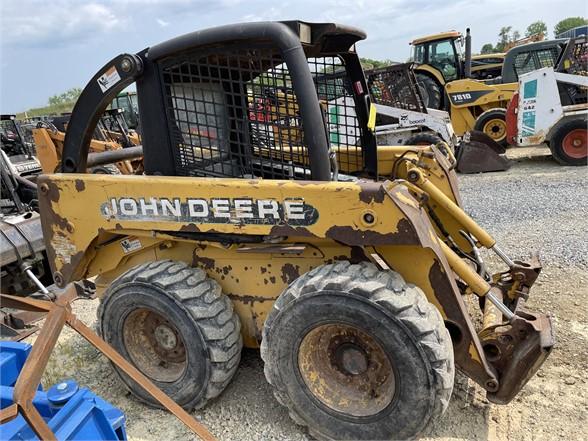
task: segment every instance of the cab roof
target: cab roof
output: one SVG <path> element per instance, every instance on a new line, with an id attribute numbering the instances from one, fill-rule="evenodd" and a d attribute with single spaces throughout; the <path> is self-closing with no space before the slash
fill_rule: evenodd
<path id="1" fill-rule="evenodd" d="M 441 40 L 453 38 L 459 38 L 462 36 L 461 32 L 454 30 L 444 32 L 430 35 L 418 38 L 409 43 L 412 45 L 420 44 L 431 41 Z"/>
<path id="2" fill-rule="evenodd" d="M 489 58 L 504 58 L 506 54 L 507 53 L 502 52 L 500 53 L 494 53 L 480 54 L 474 55 L 472 56 L 472 60 L 482 59 Z"/>
<path id="3" fill-rule="evenodd" d="M 284 38 L 292 42 L 291 38 L 299 40 L 307 54 L 314 54 L 330 52 L 353 52 L 355 43 L 366 38 L 365 32 L 353 27 L 332 23 L 312 23 L 295 20 L 293 21 L 244 23 L 221 26 L 197 31 L 183 35 L 148 48 L 148 54 L 150 58 L 157 59 L 172 55 L 185 50 L 203 47 L 214 47 L 219 45 L 228 44 L 239 41 L 262 41 L 272 38 Z M 290 33 L 289 37 L 284 34 Z"/>

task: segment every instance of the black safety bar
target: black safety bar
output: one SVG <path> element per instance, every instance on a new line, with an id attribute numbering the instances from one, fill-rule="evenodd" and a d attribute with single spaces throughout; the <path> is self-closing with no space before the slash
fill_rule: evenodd
<path id="1" fill-rule="evenodd" d="M 307 60 L 301 40 L 295 29 L 305 26 L 314 26 L 298 22 L 259 22 L 222 26 L 190 33 L 159 44 L 134 55 L 122 54 L 107 63 L 90 81 L 84 89 L 73 110 L 64 142 L 62 172 L 86 172 L 88 151 L 94 129 L 102 113 L 117 94 L 130 84 L 137 81 L 141 120 L 143 120 L 142 103 L 149 106 L 140 96 L 141 83 L 145 84 L 147 77 L 154 78 L 157 74 L 156 62 L 194 48 L 212 45 L 230 44 L 250 40 L 271 42 L 278 47 L 287 66 L 295 90 L 304 129 L 305 144 L 308 148 L 312 180 L 330 180 L 329 142 L 322 111 L 317 98 L 312 76 L 307 64 Z M 352 45 L 355 41 L 365 38 L 365 34 L 360 31 L 331 24 L 314 25 L 323 32 L 340 36 L 342 44 Z M 149 100 L 157 109 L 161 108 L 154 94 Z M 148 169 L 149 163 L 146 157 L 145 168 Z M 144 139 L 145 146 L 149 143 L 149 139 Z M 309 40 L 304 44 L 312 44 Z M 146 128 L 147 124 L 141 124 Z"/>

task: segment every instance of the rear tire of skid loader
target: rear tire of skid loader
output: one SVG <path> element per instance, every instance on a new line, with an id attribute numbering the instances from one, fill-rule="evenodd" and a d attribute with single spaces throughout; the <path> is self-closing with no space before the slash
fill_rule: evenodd
<path id="1" fill-rule="evenodd" d="M 474 125 L 474 129 L 483 133 L 502 146 L 507 148 L 507 138 L 506 115 L 506 109 L 498 108 L 494 109 L 491 109 L 484 112 L 477 118 Z"/>
<path id="2" fill-rule="evenodd" d="M 398 273 L 378 270 L 376 266 L 367 262 L 351 265 L 348 261 L 319 267 L 300 277 L 283 292 L 276 302 L 265 323 L 261 350 L 266 378 L 273 387 L 276 399 L 287 408 L 292 419 L 297 423 L 308 427 L 310 434 L 320 439 L 408 439 L 416 436 L 446 409 L 451 396 L 454 379 L 453 349 L 451 339 L 438 310 L 431 305 L 418 287 L 406 283 Z"/>
<path id="3" fill-rule="evenodd" d="M 92 174 L 99 174 L 118 175 L 122 174 L 118 168 L 115 164 L 107 164 L 98 166 L 88 169 L 88 172 Z M 60 160 L 55 168 L 54 173 L 61 173 L 62 164 Z"/>
<path id="4" fill-rule="evenodd" d="M 239 320 L 228 297 L 223 294 L 217 282 L 207 277 L 204 271 L 181 262 L 164 260 L 142 264 L 131 269 L 117 278 L 109 287 L 98 310 L 99 330 L 103 338 L 177 403 L 188 410 L 202 407 L 211 399 L 219 395 L 229 383 L 237 369 L 240 360 L 242 344 Z M 113 364 L 115 371 L 125 385 L 138 399 L 152 406 L 161 407 L 154 399 Z"/>
<path id="5" fill-rule="evenodd" d="M 559 164 L 569 166 L 586 166 L 588 162 L 588 153 L 587 136 L 588 132 L 585 120 L 572 120 L 561 125 L 552 136 L 550 140 L 549 147 L 553 157 Z"/>
<path id="6" fill-rule="evenodd" d="M 427 146 L 431 145 L 435 145 L 443 140 L 439 136 L 432 133 L 419 133 L 412 136 L 405 141 L 404 145 L 425 145 Z"/>
<path id="7" fill-rule="evenodd" d="M 438 83 L 434 79 L 427 75 L 422 73 L 416 73 L 416 79 L 417 83 L 420 87 L 421 92 L 425 107 L 430 108 L 437 109 L 441 109 L 442 105 L 442 89 Z"/>
<path id="8" fill-rule="evenodd" d="M 90 168 L 89 171 L 93 174 L 99 174 L 118 175 L 122 174 L 118 168 L 115 164 L 105 164 L 107 165 L 98 166 Z"/>

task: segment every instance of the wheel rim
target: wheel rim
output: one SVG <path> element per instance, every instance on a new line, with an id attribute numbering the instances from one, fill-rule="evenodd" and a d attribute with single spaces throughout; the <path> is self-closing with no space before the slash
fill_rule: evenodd
<path id="1" fill-rule="evenodd" d="M 184 342 L 175 326 L 162 316 L 154 311 L 144 308 L 138 308 L 130 313 L 126 318 L 123 325 L 123 335 L 125 348 L 136 367 L 143 373 L 155 381 L 166 382 L 174 382 L 182 376 L 187 366 L 186 352 Z"/>
<path id="2" fill-rule="evenodd" d="M 570 157 L 576 159 L 582 159 L 588 157 L 588 150 L 587 135 L 588 131 L 585 129 L 574 129 L 564 136 L 562 143 L 562 148 L 565 154 Z"/>
<path id="3" fill-rule="evenodd" d="M 506 135 L 506 123 L 504 119 L 498 118 L 493 118 L 484 124 L 483 131 L 486 135 L 490 136 L 494 141 L 501 141 Z"/>
<path id="4" fill-rule="evenodd" d="M 314 328 L 304 336 L 298 351 L 298 365 L 301 376 L 312 395 L 332 410 L 358 417 L 364 417 L 374 415 L 386 408 L 392 402 L 395 392 L 395 377 L 391 362 L 381 346 L 374 338 L 358 328 L 350 325 L 337 323 L 322 325 Z"/>

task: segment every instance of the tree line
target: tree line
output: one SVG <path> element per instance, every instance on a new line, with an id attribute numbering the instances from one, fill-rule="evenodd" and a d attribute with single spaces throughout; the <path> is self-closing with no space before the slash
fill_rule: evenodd
<path id="1" fill-rule="evenodd" d="M 82 91 L 82 89 L 78 87 L 74 87 L 61 94 L 54 95 L 48 98 L 48 106 L 55 106 L 64 104 L 69 103 L 75 103 L 79 97 Z"/>
<path id="2" fill-rule="evenodd" d="M 509 48 L 511 44 L 521 39 L 521 33 L 510 26 L 503 26 L 498 35 L 499 39 L 496 44 L 488 43 L 484 44 L 481 49 L 481 54 L 504 52 Z M 553 31 L 554 37 L 566 31 L 576 27 L 588 24 L 588 20 L 583 17 L 568 17 L 558 22 L 554 27 Z M 548 29 L 546 23 L 540 20 L 534 22 L 527 26 L 525 33 L 525 37 L 539 36 L 539 40 L 548 36 Z"/>

